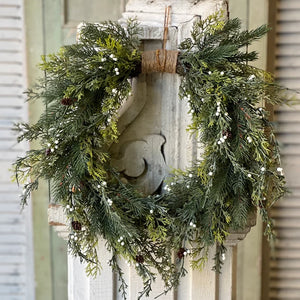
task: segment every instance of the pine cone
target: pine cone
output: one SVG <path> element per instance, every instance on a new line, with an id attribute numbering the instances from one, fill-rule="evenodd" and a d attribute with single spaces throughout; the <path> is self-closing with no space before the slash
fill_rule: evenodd
<path id="1" fill-rule="evenodd" d="M 140 264 L 144 263 L 144 257 L 141 255 L 137 255 L 135 259 L 137 263 L 142 263 Z"/>
<path id="2" fill-rule="evenodd" d="M 67 97 L 69 98 L 64 98 L 61 100 L 61 104 L 64 105 L 68 106 L 73 104 L 76 100 L 75 98 L 71 98 Z"/>
<path id="3" fill-rule="evenodd" d="M 230 132 L 227 128 L 227 130 L 222 132 L 223 134 L 223 136 L 225 136 L 230 139 L 232 136 L 231 130 Z"/>
<path id="4" fill-rule="evenodd" d="M 78 221 L 72 221 L 72 223 L 71 224 L 73 229 L 79 231 L 81 231 L 82 227 L 82 224 Z"/>
<path id="5" fill-rule="evenodd" d="M 177 253 L 177 257 L 180 259 L 182 259 L 184 256 L 184 252 L 186 251 L 185 248 L 180 248 Z"/>
<path id="6" fill-rule="evenodd" d="M 45 155 L 48 156 L 51 154 L 51 150 L 49 147 L 47 150 L 46 148 Z"/>

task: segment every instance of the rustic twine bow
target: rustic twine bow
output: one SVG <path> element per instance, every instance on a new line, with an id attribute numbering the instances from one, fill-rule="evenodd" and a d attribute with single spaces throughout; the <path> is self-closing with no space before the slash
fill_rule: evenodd
<path id="1" fill-rule="evenodd" d="M 159 72 L 176 73 L 177 60 L 178 56 L 178 50 L 166 50 L 166 46 L 168 35 L 168 31 L 171 15 L 171 6 L 167 6 L 165 9 L 164 27 L 163 40 L 162 49 L 159 49 L 151 51 L 146 51 L 142 53 L 142 73 L 148 73 Z"/>

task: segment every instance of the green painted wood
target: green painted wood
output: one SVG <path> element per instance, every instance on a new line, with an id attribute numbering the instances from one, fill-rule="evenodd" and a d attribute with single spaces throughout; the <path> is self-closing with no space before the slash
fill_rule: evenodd
<path id="1" fill-rule="evenodd" d="M 70 44 L 75 42 L 76 34 L 76 27 L 79 23 L 83 22 L 102 22 L 106 20 L 117 20 L 121 17 L 121 13 L 124 11 L 125 5 L 126 0 L 103 0 L 99 1 L 93 0 L 89 1 L 83 0 L 62 0 L 62 14 L 63 34 L 63 38 L 64 44 Z"/>
<path id="2" fill-rule="evenodd" d="M 35 273 L 36 299 L 52 300 L 51 264 L 51 256 L 49 238 L 49 229 L 47 221 L 47 198 L 48 193 L 47 184 L 41 183 L 39 190 L 32 194 L 33 218 L 34 255 Z M 27 55 L 27 63 L 28 87 L 32 86 L 37 78 L 43 74 L 36 68 L 40 58 L 40 55 L 44 52 L 43 45 L 43 29 L 42 6 L 42 1 L 26 0 L 24 4 L 25 12 Z M 32 124 L 38 119 L 40 113 L 43 108 L 37 101 L 35 104 L 29 103 L 29 119 Z M 37 146 L 33 143 L 32 143 L 31 147 Z"/>
<path id="3" fill-rule="evenodd" d="M 262 245 L 262 223 L 258 217 L 256 226 L 252 228 L 250 232 L 245 239 L 237 245 L 237 258 L 236 291 L 236 299 L 241 300 L 260 300 L 261 292 L 261 285 L 262 279 L 261 275 Z M 243 21 L 244 29 L 252 29 L 268 22 L 268 0 L 229 0 L 230 14 L 230 18 L 238 17 Z M 255 66 L 266 70 L 267 52 L 267 38 L 264 38 L 249 47 L 249 51 L 256 50 L 259 54 L 259 60 L 252 63 Z"/>
<path id="4" fill-rule="evenodd" d="M 68 270 L 67 269 L 67 242 L 58 236 L 51 226 L 50 229 L 50 237 L 51 267 L 52 294 L 53 300 L 67 299 Z M 55 53 L 63 44 L 62 36 L 61 17 L 61 0 L 44 0 L 43 2 L 44 8 L 43 18 L 44 24 L 44 36 L 45 54 Z"/>
<path id="5" fill-rule="evenodd" d="M 47 212 L 49 197 L 48 183 L 40 184 L 40 189 L 32 195 L 33 209 L 33 223 L 34 245 L 36 296 L 36 300 L 54 300 L 67 299 L 67 251 L 66 242 L 58 237 L 49 226 Z M 27 55 L 28 87 L 32 86 L 37 78 L 44 75 L 38 70 L 37 65 L 40 61 L 41 55 L 51 53 L 57 50 L 62 44 L 61 34 L 60 9 L 60 0 L 53 1 L 47 0 L 42 1 L 26 0 L 25 5 L 26 38 L 27 42 Z M 29 116 L 31 124 L 36 122 L 44 108 L 41 103 L 36 102 L 29 105 Z M 33 142 L 31 148 L 36 146 Z"/>

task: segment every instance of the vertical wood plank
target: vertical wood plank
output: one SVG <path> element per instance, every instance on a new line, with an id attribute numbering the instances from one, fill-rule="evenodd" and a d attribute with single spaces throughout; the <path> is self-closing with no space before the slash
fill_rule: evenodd
<path id="1" fill-rule="evenodd" d="M 233 281 L 232 283 L 233 275 L 233 254 L 232 247 L 228 245 L 227 250 L 225 256 L 224 264 L 221 271 L 221 274 L 217 274 L 218 278 L 218 300 L 232 300 L 232 293 Z"/>
<path id="2" fill-rule="evenodd" d="M 262 223 L 258 217 L 257 224 L 251 231 L 244 240 L 237 245 L 237 269 L 236 298 L 240 300 L 260 300 L 261 282 L 261 270 L 262 248 Z M 268 0 L 229 0 L 230 12 L 230 17 L 239 17 L 243 22 L 244 29 L 253 29 L 263 24 L 268 23 Z M 256 50 L 259 54 L 259 60 L 253 62 L 253 65 L 259 68 L 266 69 L 267 47 L 267 36 L 249 47 L 249 51 Z"/>
<path id="3" fill-rule="evenodd" d="M 89 278 L 89 300 L 98 300 L 100 294 L 103 299 L 114 300 L 114 275 L 111 268 L 108 264 L 109 259 L 111 258 L 111 254 L 108 251 L 105 246 L 105 241 L 101 239 L 98 243 L 97 249 L 97 253 L 98 257 L 101 262 L 101 273 L 95 278 Z"/>
<path id="4" fill-rule="evenodd" d="M 81 263 L 78 257 L 76 258 L 72 256 L 68 255 L 68 275 L 69 281 L 73 283 L 68 285 L 68 300 L 90 300 L 89 279 L 86 275 L 85 270 L 85 264 Z"/>
<path id="5" fill-rule="evenodd" d="M 204 268 L 200 271 L 195 269 L 191 274 L 191 300 L 217 300 L 216 295 L 217 284 L 216 277 L 216 273 L 212 269 L 214 263 L 213 259 L 215 252 L 215 247 L 212 247 L 209 253 L 207 261 Z M 187 299 L 183 297 L 179 299 L 181 300 Z"/>
<path id="6" fill-rule="evenodd" d="M 51 258 L 50 245 L 50 232 L 47 220 L 48 192 L 47 184 L 41 182 L 39 191 L 32 193 L 33 221 L 34 252 L 35 280 L 36 288 L 35 290 L 37 299 L 52 300 Z M 43 74 L 37 70 L 36 65 L 39 63 L 40 55 L 44 53 L 43 24 L 43 12 L 42 1 L 38 1 L 28 0 L 24 6 L 25 12 L 27 55 L 27 77 L 28 85 L 32 86 L 36 79 Z M 36 102 L 35 105 L 29 104 L 29 118 L 31 123 L 36 122 L 43 108 L 43 107 Z"/>

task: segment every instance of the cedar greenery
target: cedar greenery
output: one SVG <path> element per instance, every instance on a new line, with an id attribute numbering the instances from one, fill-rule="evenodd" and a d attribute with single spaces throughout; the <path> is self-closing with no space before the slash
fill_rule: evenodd
<path id="1" fill-rule="evenodd" d="M 109 147 L 118 140 L 118 110 L 130 93 L 131 87 L 128 79 L 136 75 L 141 63 L 138 34 L 140 29 L 135 21 L 129 21 L 126 28 L 110 21 L 99 25 L 85 24 L 81 29 L 78 44 L 62 47 L 58 53 L 44 57 L 40 68 L 47 74 L 28 94 L 28 100 L 43 100 L 47 109 L 35 125 L 18 124 L 19 140 L 40 140 L 41 147 L 29 151 L 14 163 L 16 181 L 24 183 L 24 192 L 21 198 L 23 206 L 33 190 L 37 189 L 40 179 L 50 180 L 52 200 L 63 206 L 70 223 L 69 247 L 72 254 L 86 260 L 88 274 L 94 275 L 101 269 L 96 250 L 99 237 L 105 240 L 105 245 L 112 255 L 109 263 L 120 279 L 120 291 L 126 300 L 126 285 L 117 257 L 122 257 L 134 266 L 144 282 L 144 288 L 139 297 L 150 294 L 152 284 L 158 273 L 165 282 L 165 292 L 178 285 L 180 277 L 185 275 L 184 258 L 190 255 L 192 267 L 201 268 L 206 261 L 209 248 L 216 243 L 215 270 L 219 272 L 224 258 L 226 238 L 232 230 L 245 229 L 250 216 L 258 210 L 266 226 L 266 234 L 270 240 L 274 238 L 273 222 L 268 215 L 268 208 L 285 193 L 285 183 L 280 162 L 279 148 L 266 109 L 257 106 L 264 101 L 273 104 L 285 103 L 281 87 L 275 84 L 271 75 L 247 64 L 257 58 L 257 52 L 247 52 L 246 47 L 253 41 L 262 37 L 269 30 L 265 25 L 251 31 L 241 31 L 240 19 L 225 20 L 217 13 L 195 24 L 191 34 L 180 46 L 178 63 L 181 77 L 180 96 L 189 103 L 192 120 L 189 130 L 197 135 L 203 148 L 203 155 L 200 161 L 195 161 L 192 168 L 186 171 L 176 170 L 164 188 L 164 193 L 157 195 L 144 195 L 133 186 L 123 182 L 120 175 L 110 165 Z"/>

